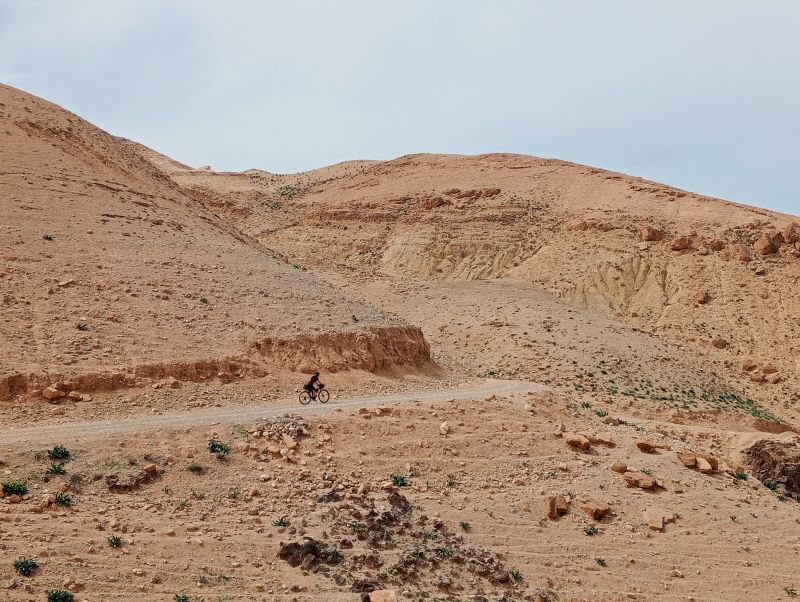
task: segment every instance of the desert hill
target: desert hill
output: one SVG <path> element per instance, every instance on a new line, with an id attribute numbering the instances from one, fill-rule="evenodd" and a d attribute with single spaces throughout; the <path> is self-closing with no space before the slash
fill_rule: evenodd
<path id="1" fill-rule="evenodd" d="M 86 391 L 145 382 L 149 378 L 233 378 L 238 374 L 263 374 L 269 364 L 294 369 L 357 367 L 372 369 L 400 365 L 416 366 L 428 362 L 428 348 L 419 331 L 285 262 L 272 251 L 185 195 L 179 187 L 129 145 L 57 106 L 4 85 L 0 89 L 0 203 L 3 215 L 0 230 L 2 317 L 0 321 L 0 399 L 40 389 L 61 378 L 77 383 L 68 387 Z"/>
<path id="2" fill-rule="evenodd" d="M 458 306 L 487 323 L 496 310 L 470 303 L 470 296 L 495 286 L 498 300 L 527 286 L 531 296 L 547 291 L 541 302 L 552 307 L 532 313 L 515 306 L 512 321 L 537 349 L 508 354 L 516 375 L 537 376 L 544 364 L 537 341 L 550 335 L 530 326 L 551 322 L 550 314 L 570 308 L 604 316 L 625 326 L 632 339 L 621 348 L 647 349 L 649 334 L 673 346 L 673 356 L 696 365 L 693 374 L 708 370 L 727 380 L 732 387 L 783 412 L 797 401 L 800 347 L 800 218 L 703 196 L 633 177 L 556 160 L 502 154 L 478 156 L 413 155 L 386 162 L 349 162 L 299 174 L 279 175 L 253 170 L 241 173 L 219 173 L 161 164 L 168 175 L 192 197 L 303 267 L 322 274 L 426 330 L 437 352 L 452 355 L 475 368 L 491 369 L 492 355 L 502 364 L 503 347 L 519 347 L 498 325 L 485 330 L 487 345 L 498 348 L 488 359 L 482 346 L 470 353 L 454 337 L 443 337 L 417 319 L 420 298 L 404 292 L 416 283 L 441 292 L 445 282 L 467 283 L 436 295 L 449 312 Z M 616 390 L 618 383 L 587 381 L 584 368 L 575 370 L 572 356 L 548 377 Z M 685 370 L 657 369 L 663 380 L 677 379 L 682 388 L 692 388 L 693 375 L 684 379 Z M 563 351 L 580 343 L 581 335 L 575 338 L 554 347 Z M 447 322 L 447 313 L 433 312 Z"/>

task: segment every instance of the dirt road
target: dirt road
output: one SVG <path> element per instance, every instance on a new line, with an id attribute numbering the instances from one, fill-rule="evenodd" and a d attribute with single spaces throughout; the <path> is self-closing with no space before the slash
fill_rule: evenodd
<path id="1" fill-rule="evenodd" d="M 33 442 L 38 445 L 92 439 L 101 439 L 114 435 L 186 428 L 201 425 L 228 424 L 247 424 L 267 417 L 293 412 L 306 416 L 327 414 L 337 408 L 344 409 L 420 401 L 433 402 L 449 400 L 478 400 L 487 395 L 507 396 L 533 390 L 543 390 L 544 386 L 526 381 L 511 381 L 486 379 L 483 384 L 460 388 L 410 392 L 387 395 L 375 395 L 331 400 L 328 404 L 313 403 L 303 407 L 296 400 L 232 408 L 211 408 L 154 415 L 150 414 L 126 418 L 89 421 L 75 421 L 16 428 L 8 427 L 0 435 L 0 444 L 5 446 Z"/>

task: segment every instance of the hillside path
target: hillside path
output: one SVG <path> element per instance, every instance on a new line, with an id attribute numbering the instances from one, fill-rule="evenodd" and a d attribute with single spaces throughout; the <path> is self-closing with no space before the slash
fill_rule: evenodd
<path id="1" fill-rule="evenodd" d="M 248 424 L 268 417 L 291 413 L 307 416 L 324 415 L 338 408 L 344 410 L 418 401 L 429 402 L 479 400 L 488 395 L 505 396 L 533 391 L 545 390 L 544 386 L 528 381 L 486 379 L 483 383 L 464 387 L 427 391 L 415 391 L 384 395 L 371 395 L 337 399 L 333 399 L 325 405 L 315 402 L 303 407 L 296 400 L 237 407 L 216 407 L 173 412 L 157 415 L 149 414 L 123 418 L 81 421 L 72 421 L 15 428 L 9 427 L 0 432 L 0 445 L 5 446 L 29 442 L 38 445 L 72 441 L 82 441 L 136 433 L 160 431 L 221 424 Z"/>

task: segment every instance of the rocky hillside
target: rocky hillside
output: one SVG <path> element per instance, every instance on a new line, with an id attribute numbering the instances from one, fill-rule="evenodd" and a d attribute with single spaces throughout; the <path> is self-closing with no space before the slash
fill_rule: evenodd
<path id="1" fill-rule="evenodd" d="M 456 156 L 413 155 L 386 162 L 350 162 L 296 175 L 277 175 L 255 170 L 236 174 L 188 169 L 149 151 L 149 157 L 194 198 L 215 213 L 228 217 L 250 235 L 308 269 L 340 278 L 340 283 L 474 281 L 497 280 L 529 284 L 573 308 L 593 312 L 678 345 L 677 352 L 690 354 L 722 373 L 750 395 L 784 408 L 796 401 L 800 352 L 800 218 L 702 196 L 629 176 L 560 161 L 513 155 Z M 387 305 L 383 298 L 382 305 L 414 321 L 397 303 Z"/>
<path id="2" fill-rule="evenodd" d="M 58 380 L 65 381 L 59 394 L 143 383 L 152 378 L 234 378 L 238 375 L 264 373 L 270 366 L 301 370 L 353 367 L 373 370 L 398 365 L 420 366 L 429 363 L 429 349 L 418 329 L 409 327 L 327 282 L 289 264 L 270 249 L 192 199 L 128 143 L 110 135 L 57 106 L 10 87 L 0 86 L 0 207 L 5 218 L 0 222 L 0 345 L 5 349 L 0 360 L 0 399 L 40 390 Z"/>

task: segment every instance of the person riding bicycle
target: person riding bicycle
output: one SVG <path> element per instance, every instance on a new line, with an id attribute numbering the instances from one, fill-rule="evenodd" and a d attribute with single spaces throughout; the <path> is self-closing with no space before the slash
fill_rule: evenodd
<path id="1" fill-rule="evenodd" d="M 316 396 L 317 392 L 324 387 L 323 383 L 319 381 L 319 372 L 314 372 L 311 377 L 311 379 L 303 386 L 304 390 L 308 391 L 312 398 Z"/>

